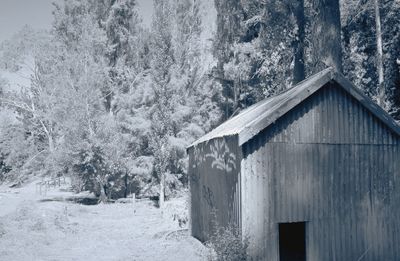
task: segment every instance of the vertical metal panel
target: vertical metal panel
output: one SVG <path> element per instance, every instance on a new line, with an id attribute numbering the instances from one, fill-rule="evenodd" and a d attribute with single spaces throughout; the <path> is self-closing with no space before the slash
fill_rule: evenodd
<path id="1" fill-rule="evenodd" d="M 240 172 L 241 150 L 238 146 L 235 137 L 225 137 L 227 138 L 213 140 L 200 144 L 189 150 L 189 178 L 191 194 L 191 225 L 192 235 L 204 242 L 208 240 L 213 228 L 212 224 L 216 222 L 223 227 L 232 224 L 240 228 L 241 222 L 240 186 L 239 182 L 240 178 Z"/>
<path id="2" fill-rule="evenodd" d="M 247 143 L 242 162 L 243 216 L 243 224 L 251 242 L 251 252 L 256 260 L 278 260 L 277 224 L 281 222 L 307 221 L 307 260 L 359 260 L 396 260 L 400 254 L 399 227 L 398 220 L 400 211 L 400 164 L 399 137 L 390 130 L 343 90 L 329 84 Z M 262 248 L 261 253 L 256 247 Z"/>

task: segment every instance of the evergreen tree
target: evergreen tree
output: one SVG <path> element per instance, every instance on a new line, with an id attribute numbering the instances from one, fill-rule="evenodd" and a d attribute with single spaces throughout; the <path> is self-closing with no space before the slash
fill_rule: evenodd
<path id="1" fill-rule="evenodd" d="M 379 85 L 378 64 L 376 57 L 377 49 L 375 10 L 374 2 L 370 0 L 365 0 L 356 2 L 346 1 L 342 2 L 341 8 L 343 11 L 342 22 L 343 20 L 344 71 L 347 77 L 353 81 L 358 86 L 370 97 L 377 100 L 379 95 L 377 86 Z M 386 1 L 380 3 L 380 10 L 382 34 L 383 54 L 383 61 L 384 81 L 382 85 L 384 92 L 383 107 L 391 113 L 395 118 L 399 118 L 399 88 L 400 76 L 397 66 L 396 59 L 399 55 L 400 31 L 398 26 L 395 26 L 400 17 L 399 16 L 400 4 L 396 1 Z"/>
<path id="2" fill-rule="evenodd" d="M 105 96 L 105 109 L 111 113 L 116 110 L 118 101 L 113 101 L 118 94 L 122 92 L 126 92 L 129 88 L 129 81 L 132 81 L 140 71 L 139 62 L 140 59 L 139 54 L 140 50 L 139 39 L 140 25 L 139 27 L 140 20 L 136 11 L 136 0 L 115 0 L 109 2 L 110 6 L 105 19 L 103 22 L 107 37 L 107 54 L 110 70 L 110 78 L 111 82 L 103 92 Z"/>
<path id="3" fill-rule="evenodd" d="M 291 85 L 293 74 L 293 52 L 287 51 L 295 49 L 294 45 L 297 25 L 294 16 L 294 5 L 288 1 L 263 1 L 247 0 L 245 1 L 216 1 L 217 11 L 217 31 L 215 43 L 215 51 L 218 61 L 215 75 L 223 87 L 221 106 L 225 112 L 225 119 L 236 113 L 242 109 L 264 98 L 279 92 Z M 299 44 L 295 51 L 301 56 L 302 51 L 297 51 Z M 297 62 L 302 59 L 297 58 Z"/>
<path id="4" fill-rule="evenodd" d="M 168 170 L 168 164 L 170 148 L 170 138 L 173 134 L 174 129 L 172 115 L 174 111 L 174 105 L 177 100 L 175 91 L 171 82 L 174 64 L 174 59 L 172 41 L 172 29 L 171 18 L 173 14 L 171 7 L 167 1 L 163 0 L 156 0 L 154 3 L 154 16 L 152 24 L 152 42 L 151 46 L 152 52 L 152 60 L 150 64 L 151 68 L 152 87 L 154 94 L 154 103 L 151 118 L 152 121 L 151 126 L 151 145 L 154 157 L 154 170 L 160 184 L 159 195 L 159 206 L 163 209 L 165 190 L 165 180 Z"/>
<path id="5" fill-rule="evenodd" d="M 231 116 L 238 107 L 237 99 L 238 101 L 237 87 L 232 80 L 225 77 L 224 69 L 224 65 L 230 61 L 234 55 L 232 49 L 235 43 L 239 40 L 240 36 L 241 21 L 243 21 L 243 13 L 241 3 L 240 1 L 218 0 L 214 1 L 217 12 L 217 29 L 216 36 L 214 40 L 214 56 L 217 57 L 217 65 L 214 72 L 214 77 L 222 86 L 222 100 L 220 103 L 221 108 L 224 113 L 223 119 L 225 120 Z"/>

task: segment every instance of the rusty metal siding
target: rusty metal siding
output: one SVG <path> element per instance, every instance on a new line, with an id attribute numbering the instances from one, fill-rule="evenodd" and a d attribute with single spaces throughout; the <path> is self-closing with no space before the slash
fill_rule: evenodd
<path id="1" fill-rule="evenodd" d="M 189 171 L 188 171 L 191 195 L 191 225 L 192 235 L 202 241 L 208 240 L 213 229 L 212 226 L 216 222 L 222 226 L 226 226 L 230 223 L 240 227 L 241 207 L 240 200 L 240 163 L 242 155 L 240 147 L 238 146 L 236 137 L 224 137 L 199 144 L 189 150 Z"/>
<path id="2" fill-rule="evenodd" d="M 400 148 L 399 137 L 343 90 L 330 84 L 303 102 L 243 146 L 243 158 L 241 162 L 242 176 L 243 234 L 250 237 L 250 253 L 259 260 L 278 261 L 279 257 L 278 223 L 306 221 L 307 239 L 307 261 L 326 260 L 398 260 L 400 253 L 400 168 Z"/>

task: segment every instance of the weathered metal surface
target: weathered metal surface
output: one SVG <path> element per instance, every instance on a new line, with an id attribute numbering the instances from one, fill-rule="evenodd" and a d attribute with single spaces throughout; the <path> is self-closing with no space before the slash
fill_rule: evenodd
<path id="1" fill-rule="evenodd" d="M 373 114 L 347 92 L 331 83 L 321 89 L 275 122 L 248 142 L 243 145 L 243 157 L 241 163 L 242 203 L 242 226 L 244 236 L 249 236 L 251 244 L 249 250 L 253 257 L 263 260 L 279 260 L 278 231 L 278 223 L 307 221 L 306 230 L 307 260 L 397 260 L 400 255 L 400 161 L 400 146 L 399 137 L 380 119 Z"/>
<path id="2" fill-rule="evenodd" d="M 288 100 L 294 99 L 298 99 L 299 93 L 310 88 L 314 91 L 328 82 L 332 79 L 332 69 L 328 68 L 310 77 L 306 80 L 280 94 L 276 95 L 277 96 L 267 98 L 251 106 L 244 110 L 239 114 L 223 123 L 219 126 L 199 139 L 188 147 L 191 147 L 215 138 L 219 138 L 227 136 L 231 136 L 240 135 L 243 131 L 247 132 L 248 127 L 254 126 L 253 122 L 262 119 L 275 117 L 279 117 L 277 109 Z M 311 96 L 311 93 L 307 94 Z"/>
<path id="3" fill-rule="evenodd" d="M 225 122 L 209 133 L 205 135 L 193 143 L 190 147 L 194 146 L 212 139 L 228 136 L 238 136 L 240 146 L 242 145 L 273 123 L 289 111 L 302 102 L 314 93 L 330 82 L 336 82 L 340 88 L 344 90 L 363 105 L 367 110 L 378 118 L 394 132 L 400 135 L 400 127 L 384 110 L 374 103 L 365 95 L 339 73 L 335 72 L 330 67 L 312 76 L 280 94 L 266 99 L 250 107 L 231 119 Z"/>
<path id="4" fill-rule="evenodd" d="M 209 135 L 202 141 L 189 149 L 189 174 L 192 197 L 191 212 L 192 234 L 203 241 L 208 239 L 214 222 L 224 226 L 233 223 L 241 227 L 243 236 L 250 239 L 249 253 L 257 260 L 279 260 L 278 223 L 306 222 L 306 244 L 307 260 L 397 260 L 400 255 L 400 172 L 400 147 L 399 128 L 389 116 L 356 89 L 340 75 L 331 73 L 332 80 L 315 89 L 308 96 L 294 95 L 287 99 L 277 98 L 252 107 Z M 325 72 L 321 77 L 326 81 L 324 77 L 329 75 Z M 263 112 L 264 108 L 271 112 Z"/>
<path id="5" fill-rule="evenodd" d="M 240 205 L 240 187 L 239 179 L 240 163 L 242 155 L 241 150 L 237 143 L 237 139 L 232 137 L 224 137 L 226 138 L 215 139 L 208 142 L 197 145 L 189 150 L 189 179 L 191 194 L 191 225 L 192 235 L 201 240 L 205 241 L 209 239 L 209 235 L 213 232 L 213 224 L 217 223 L 221 226 L 226 226 L 230 223 L 240 227 L 241 206 Z"/>

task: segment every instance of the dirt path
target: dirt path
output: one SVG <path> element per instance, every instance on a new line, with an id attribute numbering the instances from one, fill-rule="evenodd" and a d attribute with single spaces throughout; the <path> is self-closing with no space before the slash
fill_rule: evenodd
<path id="1" fill-rule="evenodd" d="M 35 195 L 35 183 L 31 183 L 26 186 L 22 188 L 10 188 L 5 185 L 0 186 L 0 218 L 10 213 L 14 212 L 17 208 L 23 201 L 27 201 L 34 200 L 38 199 L 38 195 Z"/>
<path id="2" fill-rule="evenodd" d="M 173 214 L 184 212 L 185 200 L 180 198 L 167 203 L 167 210 L 163 214 L 149 201 L 136 202 L 134 209 L 132 204 L 103 204 L 92 206 L 86 206 L 68 202 L 49 201 L 41 202 L 44 197 L 35 192 L 35 183 L 20 189 L 8 189 L 4 186 L 0 188 L 0 260 L 172 260 L 206 260 L 206 251 L 202 244 L 189 236 L 187 230 L 180 228 L 177 222 L 173 220 Z M 65 197 L 68 193 L 54 190 L 47 194 L 46 199 Z"/>

